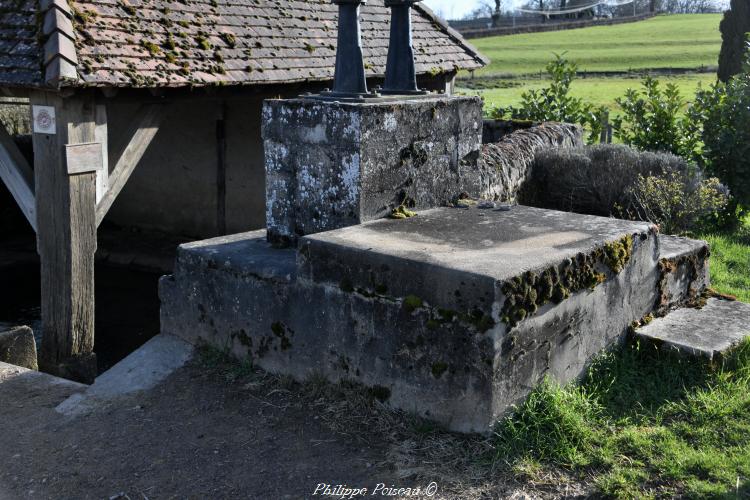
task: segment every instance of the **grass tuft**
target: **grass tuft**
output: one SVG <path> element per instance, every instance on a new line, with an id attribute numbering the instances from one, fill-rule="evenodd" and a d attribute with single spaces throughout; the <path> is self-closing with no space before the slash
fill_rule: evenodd
<path id="1" fill-rule="evenodd" d="M 541 385 L 515 413 L 500 423 L 496 432 L 494 461 L 509 460 L 514 467 L 524 469 L 528 463 L 540 463 L 564 468 L 591 476 L 600 493 L 617 498 L 685 496 L 692 497 L 731 497 L 747 493 L 750 474 L 750 338 L 727 357 L 721 366 L 712 366 L 706 361 L 686 358 L 670 352 L 633 345 L 603 356 L 595 362 L 582 382 L 563 387 L 547 382 Z"/>

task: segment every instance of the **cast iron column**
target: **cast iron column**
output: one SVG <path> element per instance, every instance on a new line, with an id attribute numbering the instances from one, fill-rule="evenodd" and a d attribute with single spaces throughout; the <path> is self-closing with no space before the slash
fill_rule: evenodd
<path id="1" fill-rule="evenodd" d="M 386 77 L 383 94 L 422 94 L 417 85 L 412 36 L 411 9 L 412 5 L 422 0 L 385 0 L 385 5 L 392 9 L 391 20 L 390 43 L 387 62 Z"/>
<path id="2" fill-rule="evenodd" d="M 368 93 L 365 75 L 365 71 L 362 51 L 359 12 L 360 5 L 366 4 L 366 0 L 333 0 L 333 3 L 339 5 L 338 42 L 336 62 L 335 79 L 332 95 L 343 97 L 360 97 Z"/>

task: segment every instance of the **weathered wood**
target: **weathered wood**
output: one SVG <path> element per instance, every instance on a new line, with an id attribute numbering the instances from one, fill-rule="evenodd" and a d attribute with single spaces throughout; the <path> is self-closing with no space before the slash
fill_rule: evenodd
<path id="1" fill-rule="evenodd" d="M 99 203 L 109 188 L 109 148 L 107 116 L 107 109 L 105 104 L 98 104 L 96 108 L 96 128 L 95 133 L 96 141 L 102 144 L 103 153 L 103 165 L 101 170 L 97 172 L 96 189 L 96 202 Z"/>
<path id="2" fill-rule="evenodd" d="M 93 352 L 94 344 L 94 256 L 96 249 L 96 172 L 69 175 L 64 145 L 95 142 L 95 104 L 92 98 L 82 96 L 64 99 L 58 94 L 38 92 L 31 95 L 32 105 L 54 106 L 56 113 L 56 135 L 33 134 L 38 229 L 37 233 L 38 251 L 41 262 L 41 299 L 43 335 L 40 356 L 40 366 L 43 370 L 78 381 L 91 382 L 96 374 L 96 358 Z"/>
<path id="3" fill-rule="evenodd" d="M 33 174 L 27 161 L 16 145 L 13 139 L 2 125 L 0 125 L 0 177 L 5 184 L 31 226 L 36 231 L 37 225 Z"/>
<path id="4" fill-rule="evenodd" d="M 97 142 L 82 144 L 69 144 L 65 146 L 66 150 L 66 160 L 67 170 L 69 175 L 96 172 L 103 169 L 103 151 L 102 144 Z"/>
<path id="5" fill-rule="evenodd" d="M 219 235 L 227 235 L 226 209 L 226 191 L 227 169 L 226 152 L 227 148 L 226 133 L 226 104 L 222 103 L 220 115 L 217 120 L 216 125 L 217 163 L 217 226 Z"/>
<path id="6" fill-rule="evenodd" d="M 109 178 L 109 188 L 97 206 L 96 217 L 97 226 L 101 223 L 133 172 L 158 132 L 160 124 L 164 114 L 163 105 L 159 104 L 149 104 L 141 107 L 131 125 L 121 140 L 125 145 L 115 151 L 123 151 L 115 156 L 110 156 L 110 162 L 115 164 Z"/>

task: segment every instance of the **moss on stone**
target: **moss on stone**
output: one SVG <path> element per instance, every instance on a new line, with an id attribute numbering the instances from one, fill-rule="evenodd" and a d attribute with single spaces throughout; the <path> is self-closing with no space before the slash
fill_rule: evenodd
<path id="1" fill-rule="evenodd" d="M 222 33 L 222 38 L 225 43 L 228 47 L 232 48 L 236 47 L 236 38 L 233 34 L 229 33 Z"/>
<path id="2" fill-rule="evenodd" d="M 404 298 L 403 304 L 406 311 L 411 312 L 422 307 L 423 303 L 422 299 L 414 295 L 409 295 Z"/>
<path id="3" fill-rule="evenodd" d="M 620 273 L 628 263 L 632 257 L 633 245 L 633 239 L 632 235 L 629 235 L 618 241 L 606 244 L 604 248 L 605 261 L 612 271 L 616 274 Z"/>
<path id="4" fill-rule="evenodd" d="M 388 218 L 395 219 L 404 219 L 411 218 L 417 216 L 417 213 L 411 210 L 409 210 L 406 206 L 402 204 L 397 207 L 398 208 L 394 208 Z"/>
<path id="5" fill-rule="evenodd" d="M 343 292 L 350 293 L 354 292 L 354 287 L 352 283 L 348 278 L 344 278 L 340 283 L 339 287 Z"/>
<path id="6" fill-rule="evenodd" d="M 539 272 L 528 271 L 507 281 L 503 286 L 505 302 L 501 315 L 502 320 L 512 329 L 528 317 L 537 313 L 541 308 L 549 303 L 559 304 L 574 294 L 586 290 L 593 290 L 599 285 L 607 281 L 608 275 L 604 272 L 608 269 L 614 274 L 619 274 L 631 260 L 633 248 L 633 237 L 629 235 L 615 242 L 605 244 L 602 248 L 597 249 L 588 254 L 580 253 L 573 258 L 565 259 L 560 266 L 554 266 Z"/>
<path id="7" fill-rule="evenodd" d="M 446 363 L 442 362 L 437 362 L 432 364 L 431 370 L 432 374 L 435 378 L 439 378 L 448 370 L 448 366 Z"/>
<path id="8" fill-rule="evenodd" d="M 370 393 L 377 399 L 382 402 L 386 401 L 390 398 L 391 394 L 391 390 L 386 387 L 377 385 L 370 388 Z"/>
<path id="9" fill-rule="evenodd" d="M 142 40 L 141 42 L 141 46 L 148 51 L 150 55 L 154 56 L 159 54 L 162 52 L 161 48 L 157 45 L 151 42 L 146 40 Z"/>
<path id="10" fill-rule="evenodd" d="M 271 329 L 273 334 L 280 339 L 280 347 L 283 352 L 291 348 L 292 346 L 289 336 L 293 332 L 281 322 L 276 322 L 271 325 Z"/>

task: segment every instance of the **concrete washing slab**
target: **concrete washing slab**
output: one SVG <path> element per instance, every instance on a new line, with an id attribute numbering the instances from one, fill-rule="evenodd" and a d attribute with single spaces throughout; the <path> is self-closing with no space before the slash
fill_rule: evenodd
<path id="1" fill-rule="evenodd" d="M 26 368 L 2 362 L 0 362 L 0 383 L 14 382 L 24 386 L 24 392 L 61 390 L 67 392 L 68 395 L 85 390 L 88 386 L 78 383 Z"/>
<path id="2" fill-rule="evenodd" d="M 658 318 L 649 324 L 637 330 L 637 336 L 642 339 L 675 349 L 686 354 L 713 359 L 719 357 L 738 345 L 746 338 L 750 337 L 750 304 L 740 302 L 717 299 L 710 299 L 702 309 L 691 308 L 679 309 L 662 318 Z"/>
<path id="3" fill-rule="evenodd" d="M 97 378 L 94 383 L 84 391 L 74 394 L 57 406 L 56 410 L 63 415 L 72 416 L 83 414 L 101 404 L 119 397 L 151 389 L 164 380 L 175 371 L 185 365 L 192 357 L 194 349 L 192 345 L 174 336 L 160 334 L 150 340 L 123 360 Z"/>
<path id="4" fill-rule="evenodd" d="M 177 336 L 193 344 L 205 343 L 226 349 L 270 372 L 287 374 L 301 380 L 320 374 L 332 381 L 351 380 L 370 386 L 376 395 L 393 406 L 428 417 L 456 431 L 485 432 L 514 404 L 520 403 L 546 375 L 564 383 L 584 373 L 591 358 L 625 337 L 630 325 L 655 311 L 661 291 L 671 303 L 702 290 L 704 279 L 678 280 L 663 290 L 658 233 L 648 224 L 550 211 L 518 206 L 509 211 L 443 208 L 420 212 L 417 217 L 404 220 L 380 220 L 301 238 L 299 249 L 273 249 L 262 231 L 198 242 L 180 247 L 174 273 L 160 281 L 161 333 Z"/>

